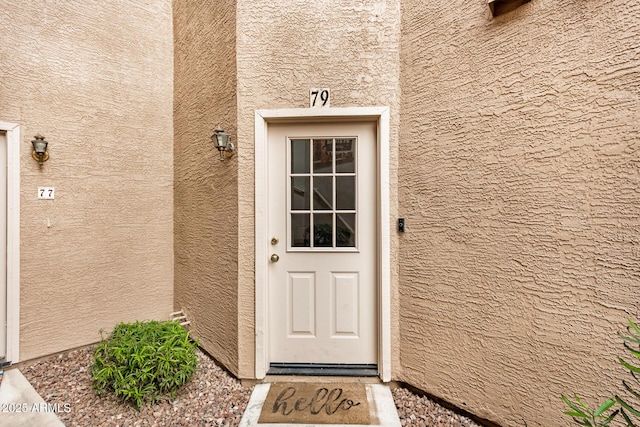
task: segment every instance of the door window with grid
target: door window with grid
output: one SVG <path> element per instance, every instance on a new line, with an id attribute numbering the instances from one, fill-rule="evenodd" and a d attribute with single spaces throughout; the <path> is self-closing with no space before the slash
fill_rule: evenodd
<path id="1" fill-rule="evenodd" d="M 328 137 L 326 138 L 289 138 L 288 143 L 288 216 L 289 250 L 355 250 L 357 246 L 357 177 L 356 137 Z"/>

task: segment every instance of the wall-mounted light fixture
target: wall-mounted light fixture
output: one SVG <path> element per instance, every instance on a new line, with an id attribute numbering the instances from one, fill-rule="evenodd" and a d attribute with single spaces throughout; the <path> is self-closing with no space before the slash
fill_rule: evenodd
<path id="1" fill-rule="evenodd" d="M 495 17 L 511 11 L 526 3 L 527 3 L 531 0 L 486 0 L 493 16 Z"/>
<path id="2" fill-rule="evenodd" d="M 219 151 L 220 155 L 220 160 L 223 161 L 225 156 L 229 158 L 233 156 L 235 147 L 230 141 L 230 137 L 222 128 L 218 126 L 215 130 L 211 138 L 214 143 L 215 148 Z"/>
<path id="3" fill-rule="evenodd" d="M 33 146 L 32 156 L 42 167 L 43 163 L 49 159 L 49 155 L 47 151 L 48 142 L 44 139 L 45 137 L 39 134 L 34 136 L 35 139 L 31 141 Z"/>

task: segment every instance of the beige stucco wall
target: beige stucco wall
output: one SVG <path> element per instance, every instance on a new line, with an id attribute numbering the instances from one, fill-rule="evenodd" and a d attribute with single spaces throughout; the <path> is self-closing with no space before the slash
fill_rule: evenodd
<path id="1" fill-rule="evenodd" d="M 184 310 L 191 324 L 193 334 L 206 350 L 237 376 L 238 370 L 238 164 L 237 156 L 221 162 L 210 138 L 216 126 L 220 125 L 230 134 L 233 144 L 237 143 L 236 135 L 235 1 L 198 2 L 177 0 L 173 2 L 175 55 L 174 128 L 175 286 L 175 308 Z"/>
<path id="2" fill-rule="evenodd" d="M 400 5 L 398 0 L 377 0 L 366 2 L 356 2 L 349 0 L 305 2 L 284 0 L 239 0 L 237 5 L 238 135 L 238 165 L 240 172 L 238 178 L 238 221 L 239 317 L 246 320 L 240 325 L 239 336 L 240 361 L 239 372 L 241 377 L 252 377 L 254 373 L 254 226 L 254 109 L 305 108 L 309 106 L 309 89 L 313 87 L 331 88 L 331 107 L 386 105 L 391 107 L 391 145 L 392 189 L 395 184 L 399 95 L 399 43 Z M 391 202 L 392 218 L 396 213 L 394 195 Z"/>
<path id="3" fill-rule="evenodd" d="M 578 392 L 594 405 L 621 387 L 620 378 L 629 376 L 614 361 L 623 350 L 616 333 L 624 328 L 626 316 L 640 317 L 637 294 L 640 277 L 640 153 L 640 59 L 639 55 L 640 11 L 637 1 L 570 1 L 534 0 L 510 14 L 492 20 L 485 2 L 460 0 L 428 2 L 409 0 L 403 1 L 402 82 L 399 189 L 400 213 L 407 217 L 407 233 L 400 238 L 401 379 L 503 426 L 569 426 L 559 394 Z"/>
<path id="4" fill-rule="evenodd" d="M 504 426 L 571 425 L 561 414 L 560 393 L 579 392 L 594 404 L 616 389 L 625 373 L 613 360 L 622 351 L 616 335 L 627 316 L 640 317 L 635 294 L 640 276 L 639 74 L 638 43 L 640 7 L 630 0 L 567 1 L 535 0 L 504 16 L 491 20 L 485 1 L 402 1 L 396 0 L 351 1 L 230 0 L 213 2 L 165 1 L 136 2 L 0 2 L 0 120 L 21 124 L 21 360 L 96 341 L 99 328 L 110 329 L 117 321 L 166 317 L 172 309 L 184 309 L 202 346 L 240 378 L 255 377 L 254 260 L 254 110 L 308 107 L 309 87 L 330 87 L 333 107 L 385 105 L 391 107 L 391 214 L 388 223 L 393 228 L 398 215 L 407 218 L 407 233 L 391 235 L 393 376 Z M 239 149 L 233 158 L 220 163 L 209 138 L 217 124 L 223 126 Z M 41 131 L 51 143 L 51 159 L 41 170 L 30 156 L 30 138 Z M 37 186 L 55 186 L 55 201 L 36 200 Z"/>
<path id="5" fill-rule="evenodd" d="M 110 330 L 117 322 L 157 318 L 166 319 L 172 307 L 173 259 L 172 240 L 172 72 L 171 1 L 132 2 L 38 1 L 0 1 L 0 120 L 21 124 L 20 171 L 21 184 L 20 327 L 20 359 L 24 360 L 100 340 L 99 329 Z M 51 159 L 40 169 L 31 156 L 31 140 L 38 131 L 49 141 Z M 36 200 L 37 186 L 55 186 L 55 201 Z"/>

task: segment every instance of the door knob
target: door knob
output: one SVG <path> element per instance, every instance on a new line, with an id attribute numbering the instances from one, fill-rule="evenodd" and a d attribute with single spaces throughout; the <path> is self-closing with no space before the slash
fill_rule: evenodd
<path id="1" fill-rule="evenodd" d="M 271 262 L 275 262 L 274 263 L 279 261 L 279 255 L 275 254 L 272 254 L 270 258 Z"/>

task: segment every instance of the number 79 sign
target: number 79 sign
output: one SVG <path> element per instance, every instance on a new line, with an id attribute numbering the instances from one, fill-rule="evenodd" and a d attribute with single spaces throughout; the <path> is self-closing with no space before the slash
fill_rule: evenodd
<path id="1" fill-rule="evenodd" d="M 330 107 L 330 89 L 315 88 L 311 88 L 310 91 L 310 108 L 317 107 Z"/>

